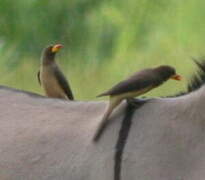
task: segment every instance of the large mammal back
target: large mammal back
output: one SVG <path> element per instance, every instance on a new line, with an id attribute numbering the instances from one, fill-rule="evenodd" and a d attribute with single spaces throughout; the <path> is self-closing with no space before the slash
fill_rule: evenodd
<path id="1" fill-rule="evenodd" d="M 188 95 L 176 98 L 160 99 L 152 100 L 136 110 L 132 118 L 127 119 L 130 123 L 123 122 L 125 105 L 124 103 L 113 116 L 111 122 L 98 143 L 92 143 L 92 138 L 106 106 L 104 102 L 70 102 L 54 99 L 44 98 L 8 89 L 0 88 L 0 150 L 1 154 L 0 159 L 0 179 L 23 180 L 54 180 L 58 179 L 65 180 L 106 180 L 120 179 L 125 180 L 174 180 L 178 179 L 195 180 L 204 180 L 205 174 L 205 153 L 205 116 L 203 112 L 205 103 L 205 86 L 200 89 Z M 123 150 L 119 153 L 119 149 Z"/>
<path id="2" fill-rule="evenodd" d="M 100 118 L 104 111 L 105 106 L 105 102 L 70 102 L 62 100 L 46 98 L 36 95 L 2 87 L 0 91 L 0 150 L 1 154 L 0 159 L 0 179 L 24 180 L 35 179 L 42 180 L 46 179 L 51 180 L 61 179 L 70 180 L 85 179 L 83 180 L 93 179 L 89 176 L 99 175 L 99 171 L 91 171 L 97 168 L 101 168 L 105 170 L 105 161 L 112 169 L 112 162 L 113 148 L 116 137 L 111 137 L 107 145 L 103 147 L 96 147 L 91 140 Z M 118 127 L 115 128 L 113 134 L 118 135 Z M 115 118 L 117 118 L 123 114 L 121 113 L 116 113 Z"/>

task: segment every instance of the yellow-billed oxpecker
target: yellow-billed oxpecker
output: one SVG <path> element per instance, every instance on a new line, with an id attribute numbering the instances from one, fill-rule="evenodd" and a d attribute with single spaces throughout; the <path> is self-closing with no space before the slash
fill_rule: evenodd
<path id="1" fill-rule="evenodd" d="M 40 69 L 38 73 L 38 79 L 40 84 L 43 88 L 45 92 L 45 93 L 48 97 L 59 98 L 63 99 L 74 100 L 74 98 L 70 87 L 68 82 L 58 66 L 55 61 L 55 56 L 58 51 L 63 47 L 61 44 L 55 44 L 57 45 L 53 45 L 49 46 L 43 50 L 43 51 L 41 59 L 41 64 Z"/>
<path id="2" fill-rule="evenodd" d="M 163 65 L 155 68 L 153 68 L 145 69 L 141 71 L 134 74 L 127 79 L 120 82 L 114 86 L 109 90 L 97 96 L 97 97 L 106 96 L 110 96 L 109 104 L 107 110 L 104 115 L 96 132 L 93 139 L 96 142 L 99 138 L 102 133 L 102 132 L 106 125 L 106 122 L 114 109 L 116 107 L 125 99 L 130 100 L 137 96 L 141 95 L 153 89 L 162 84 L 169 79 L 180 80 L 181 80 L 181 76 L 177 74 L 176 73 L 175 68 L 172 67 L 167 65 Z"/>

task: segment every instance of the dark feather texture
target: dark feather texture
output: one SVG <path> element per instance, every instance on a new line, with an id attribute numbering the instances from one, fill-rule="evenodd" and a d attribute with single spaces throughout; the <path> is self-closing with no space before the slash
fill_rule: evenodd
<path id="1" fill-rule="evenodd" d="M 55 68 L 54 71 L 54 73 L 59 84 L 62 88 L 66 95 L 70 100 L 74 100 L 74 96 L 73 95 L 70 87 L 68 82 L 62 72 L 57 68 Z"/>
<path id="2" fill-rule="evenodd" d="M 140 91 L 149 87 L 153 87 L 153 88 L 158 86 L 167 80 L 173 75 L 175 75 L 175 69 L 170 66 L 160 66 L 156 68 L 145 69 L 141 71 L 134 74 L 127 79 L 120 82 L 114 86 L 109 90 L 97 96 L 98 97 L 110 95 L 117 95 L 130 92 L 139 91 Z"/>

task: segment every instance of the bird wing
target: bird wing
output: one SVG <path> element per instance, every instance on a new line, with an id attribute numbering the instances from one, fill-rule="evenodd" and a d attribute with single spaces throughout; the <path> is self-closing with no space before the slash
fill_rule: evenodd
<path id="1" fill-rule="evenodd" d="M 41 85 L 40 74 L 40 69 L 37 73 L 37 76 L 39 84 Z"/>
<path id="2" fill-rule="evenodd" d="M 68 82 L 62 72 L 57 68 L 56 68 L 54 72 L 56 77 L 59 84 L 62 88 L 67 97 L 71 100 L 74 100 L 74 97 Z"/>
<path id="3" fill-rule="evenodd" d="M 113 95 L 118 95 L 124 93 L 132 92 L 136 91 L 140 91 L 146 88 L 150 87 L 154 87 L 156 83 L 155 84 L 155 79 L 152 72 L 148 69 L 137 73 L 136 73 L 127 79 L 123 81 L 120 82 L 114 86 L 109 90 L 99 95 L 100 98 L 100 96 Z"/>

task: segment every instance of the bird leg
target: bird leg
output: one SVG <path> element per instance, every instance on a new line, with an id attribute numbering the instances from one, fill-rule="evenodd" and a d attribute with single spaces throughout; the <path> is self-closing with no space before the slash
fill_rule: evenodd
<path id="1" fill-rule="evenodd" d="M 110 115 L 115 108 L 116 107 L 119 105 L 122 100 L 122 99 L 116 96 L 117 97 L 112 97 L 111 95 L 110 100 L 110 101 L 107 109 L 98 127 L 93 139 L 94 142 L 97 142 L 103 132 L 106 127 L 108 123 L 108 119 Z"/>

